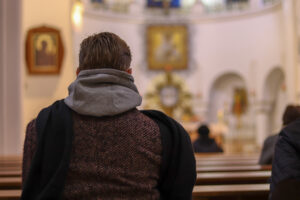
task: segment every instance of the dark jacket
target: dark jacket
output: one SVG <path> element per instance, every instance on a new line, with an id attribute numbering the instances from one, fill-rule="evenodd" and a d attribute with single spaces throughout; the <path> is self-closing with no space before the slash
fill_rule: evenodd
<path id="1" fill-rule="evenodd" d="M 223 149 L 218 146 L 214 139 L 213 139 L 206 137 L 199 137 L 193 144 L 194 150 L 196 153 L 200 153 L 202 152 L 206 153 L 213 152 L 223 152 Z"/>
<path id="2" fill-rule="evenodd" d="M 287 126 L 280 132 L 278 140 L 275 147 L 274 158 L 272 166 L 272 172 L 270 189 L 271 195 L 274 190 L 279 182 L 288 179 L 300 179 L 300 119 L 296 120 Z"/>
<path id="3" fill-rule="evenodd" d="M 158 183 L 162 158 L 162 149 L 161 138 L 158 125 L 152 120 L 136 109 L 133 109 L 117 115 L 100 117 L 81 115 L 72 111 L 73 127 L 74 137 L 72 143 L 72 151 L 62 196 L 64 200 L 85 199 L 83 200 L 106 199 L 122 199 L 126 200 L 137 199 L 158 199 L 160 195 L 157 185 Z M 37 133 L 36 129 L 37 121 L 34 120 L 28 124 L 24 145 L 23 164 L 23 183 L 26 182 L 33 156 L 37 149 Z"/>
<path id="4" fill-rule="evenodd" d="M 73 136 L 73 123 L 70 110 L 63 101 L 58 101 L 51 106 L 41 111 L 37 119 L 38 144 L 36 153 L 32 161 L 30 170 L 26 181 L 23 187 L 23 191 L 21 199 L 61 199 L 71 155 Z M 143 111 L 143 113 L 152 119 L 158 124 L 160 131 L 163 150 L 160 173 L 160 178 L 157 187 L 160 192 L 161 199 L 170 199 L 174 200 L 178 199 L 187 200 L 192 198 L 192 192 L 196 179 L 196 173 L 195 160 L 190 140 L 188 135 L 182 127 L 176 121 L 157 111 Z"/>
<path id="5" fill-rule="evenodd" d="M 259 160 L 259 164 L 262 165 L 271 165 L 272 163 L 273 158 L 274 154 L 275 146 L 276 143 L 278 138 L 278 134 L 274 135 L 273 135 L 266 138 L 264 142 L 263 147 Z"/>

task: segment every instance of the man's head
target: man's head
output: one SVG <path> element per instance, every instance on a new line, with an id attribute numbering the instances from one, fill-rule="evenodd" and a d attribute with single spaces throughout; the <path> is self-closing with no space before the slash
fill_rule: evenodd
<path id="1" fill-rule="evenodd" d="M 292 122 L 298 118 L 300 117 L 300 106 L 290 105 L 288 105 L 285 110 L 282 118 L 283 124 L 285 126 Z"/>
<path id="2" fill-rule="evenodd" d="M 198 128 L 198 131 L 197 131 L 199 135 L 203 137 L 207 137 L 208 136 L 210 131 L 207 125 L 204 124 L 202 125 Z"/>
<path id="3" fill-rule="evenodd" d="M 103 32 L 88 37 L 82 41 L 80 48 L 79 59 L 79 63 L 78 72 L 82 70 L 93 69 L 110 68 L 130 72 L 131 73 L 130 65 L 131 61 L 131 53 L 130 49 L 124 40 L 115 34 L 107 32 Z"/>

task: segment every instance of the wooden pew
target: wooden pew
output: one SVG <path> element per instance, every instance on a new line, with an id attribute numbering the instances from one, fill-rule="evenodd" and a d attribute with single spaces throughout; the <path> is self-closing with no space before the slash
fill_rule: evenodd
<path id="1" fill-rule="evenodd" d="M 247 184 L 243 185 L 209 185 L 195 186 L 193 192 L 193 200 L 199 200 L 203 199 L 212 200 L 235 200 L 241 199 L 246 200 L 250 199 L 261 200 L 267 200 L 268 195 L 269 191 L 269 185 L 267 184 Z M 0 200 L 19 199 L 21 194 L 21 190 L 2 190 L 1 188 L 0 193 Z"/>
<path id="2" fill-rule="evenodd" d="M 246 184 L 244 185 L 209 185 L 195 186 L 193 192 L 193 200 L 199 200 L 203 199 L 212 200 L 236 200 L 240 199 L 247 200 L 253 199 L 258 200 L 267 200 L 268 195 L 269 191 L 269 184 Z M 19 199 L 21 194 L 21 190 L 6 190 L 0 189 L 0 200 L 10 200 Z"/>
<path id="3" fill-rule="evenodd" d="M 22 170 L 9 170 L 1 171 L 0 169 L 0 177 L 18 177 L 22 176 Z"/>
<path id="4" fill-rule="evenodd" d="M 0 177 L 0 190 L 3 189 L 21 189 L 21 177 Z"/>
<path id="5" fill-rule="evenodd" d="M 219 160 L 236 159 L 243 160 L 243 159 L 247 160 L 250 159 L 254 159 L 258 160 L 259 159 L 259 155 L 257 154 L 235 154 L 217 153 L 195 153 L 195 156 L 196 160 L 202 160 L 200 159 L 209 160 Z"/>
<path id="6" fill-rule="evenodd" d="M 7 162 L 7 161 L 10 162 L 14 162 L 18 161 L 16 162 L 22 161 L 22 156 L 0 156 L 0 162 L 4 162 L 2 161 Z"/>
<path id="7" fill-rule="evenodd" d="M 231 184 L 239 184 L 260 183 L 268 183 L 268 180 L 272 172 L 268 171 L 259 171 L 257 172 L 221 172 L 201 173 L 197 173 L 197 177 L 196 184 L 199 185 L 210 185 Z M 19 189 L 21 186 L 21 177 L 0 177 L 0 188 L 2 189 L 6 189 L 8 188 L 13 189 Z"/>
<path id="8" fill-rule="evenodd" d="M 22 159 L 20 157 L 16 158 L 4 157 L 0 157 L 0 166 L 10 166 L 21 165 L 22 163 Z"/>
<path id="9" fill-rule="evenodd" d="M 16 200 L 20 198 L 21 194 L 21 190 L 1 190 L 0 188 L 0 200 Z"/>
<path id="10" fill-rule="evenodd" d="M 198 200 L 202 199 L 211 200 L 242 200 L 240 199 L 247 200 L 267 200 L 268 198 L 269 188 L 269 184 L 241 184 L 239 185 L 207 185 L 195 186 L 193 192 L 193 200 Z"/>
<path id="11" fill-rule="evenodd" d="M 246 166 L 248 165 L 243 165 L 239 166 L 240 165 L 236 166 L 197 166 L 196 170 L 198 171 L 196 172 L 230 172 L 247 171 L 269 171 L 273 168 L 272 167 L 271 165 L 252 165 Z"/>
<path id="12" fill-rule="evenodd" d="M 196 184 L 199 185 L 212 185 L 231 184 L 242 184 L 263 183 L 268 183 L 271 175 L 271 171 L 254 171 L 250 172 L 246 171 L 247 172 L 217 172 L 201 173 L 197 173 L 197 177 Z"/>
<path id="13" fill-rule="evenodd" d="M 0 169 L 3 167 L 20 167 L 23 165 L 20 163 L 0 163 Z"/>
<path id="14" fill-rule="evenodd" d="M 239 166 L 243 165 L 246 166 L 253 165 L 257 165 L 258 163 L 258 161 L 256 160 L 204 160 L 198 161 L 197 159 L 196 164 L 198 166 Z"/>

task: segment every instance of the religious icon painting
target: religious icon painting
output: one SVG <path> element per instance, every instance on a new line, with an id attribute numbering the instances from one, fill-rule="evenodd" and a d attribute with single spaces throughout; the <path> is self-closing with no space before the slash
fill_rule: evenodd
<path id="1" fill-rule="evenodd" d="M 234 88 L 234 94 L 232 106 L 232 112 L 235 116 L 239 117 L 246 112 L 248 103 L 247 94 L 247 92 L 245 88 L 236 87 L 238 88 Z"/>
<path id="2" fill-rule="evenodd" d="M 147 27 L 147 56 L 148 68 L 154 70 L 180 70 L 187 69 L 188 65 L 188 44 L 187 27 L 184 25 L 152 25 Z"/>
<path id="3" fill-rule="evenodd" d="M 103 0 L 91 0 L 92 3 L 103 3 Z"/>
<path id="4" fill-rule="evenodd" d="M 33 28 L 28 31 L 26 39 L 26 50 L 25 48 L 26 56 L 26 61 L 29 74 L 59 74 L 62 63 L 63 57 L 63 47 L 59 30 L 51 27 L 42 26 L 40 27 Z"/>
<path id="5" fill-rule="evenodd" d="M 162 8 L 164 7 L 164 3 L 166 3 L 170 6 L 168 7 L 175 8 L 179 8 L 180 6 L 180 0 L 147 0 L 147 7 L 149 7 L 156 8 L 154 7 Z"/>
<path id="6" fill-rule="evenodd" d="M 104 0 L 90 0 L 90 2 L 92 5 L 93 6 L 96 8 L 103 6 L 104 2 Z"/>

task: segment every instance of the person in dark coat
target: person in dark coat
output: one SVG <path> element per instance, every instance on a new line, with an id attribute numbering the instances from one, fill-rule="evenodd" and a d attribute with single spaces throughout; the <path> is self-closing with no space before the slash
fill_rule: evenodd
<path id="1" fill-rule="evenodd" d="M 137 109 L 143 100 L 136 87 L 130 66 L 131 60 L 131 51 L 125 41 L 115 34 L 107 32 L 103 32 L 88 37 L 81 42 L 79 57 L 79 65 L 76 79 L 69 87 L 69 95 L 64 99 L 56 101 L 48 107 L 41 110 L 37 117 L 28 124 L 24 144 L 21 200 L 54 199 L 82 199 L 86 200 L 103 199 L 145 200 L 160 199 L 182 199 L 191 200 L 193 188 L 196 180 L 196 167 L 194 154 L 189 135 L 180 124 L 163 113 L 155 110 L 142 111 Z"/>
<path id="2" fill-rule="evenodd" d="M 199 138 L 193 143 L 193 145 L 195 153 L 201 153 L 208 152 L 206 153 L 213 152 L 223 152 L 223 149 L 217 145 L 217 144 L 214 139 L 210 138 L 209 135 L 210 131 L 207 125 L 201 125 L 198 129 Z"/>
<path id="3" fill-rule="evenodd" d="M 259 164 L 262 165 L 268 165 L 272 164 L 273 157 L 274 153 L 275 145 L 277 141 L 278 137 L 278 134 L 274 135 L 272 135 L 266 138 L 264 142 L 261 154 L 259 160 Z M 286 126 L 295 120 L 300 117 L 300 106 L 290 105 L 289 104 L 286 108 L 282 117 L 282 122 L 284 128 Z"/>
<path id="4" fill-rule="evenodd" d="M 283 129 L 278 136 L 278 140 L 275 146 L 274 159 L 272 165 L 272 171 L 270 189 L 270 195 L 271 199 L 276 197 L 272 196 L 279 193 L 272 193 L 278 189 L 277 187 L 279 183 L 285 180 L 291 179 L 295 179 L 299 181 L 300 177 L 300 118 L 298 118 L 292 122 Z M 294 189 L 299 190 L 300 188 Z M 283 192 L 286 193 L 288 192 Z"/>

